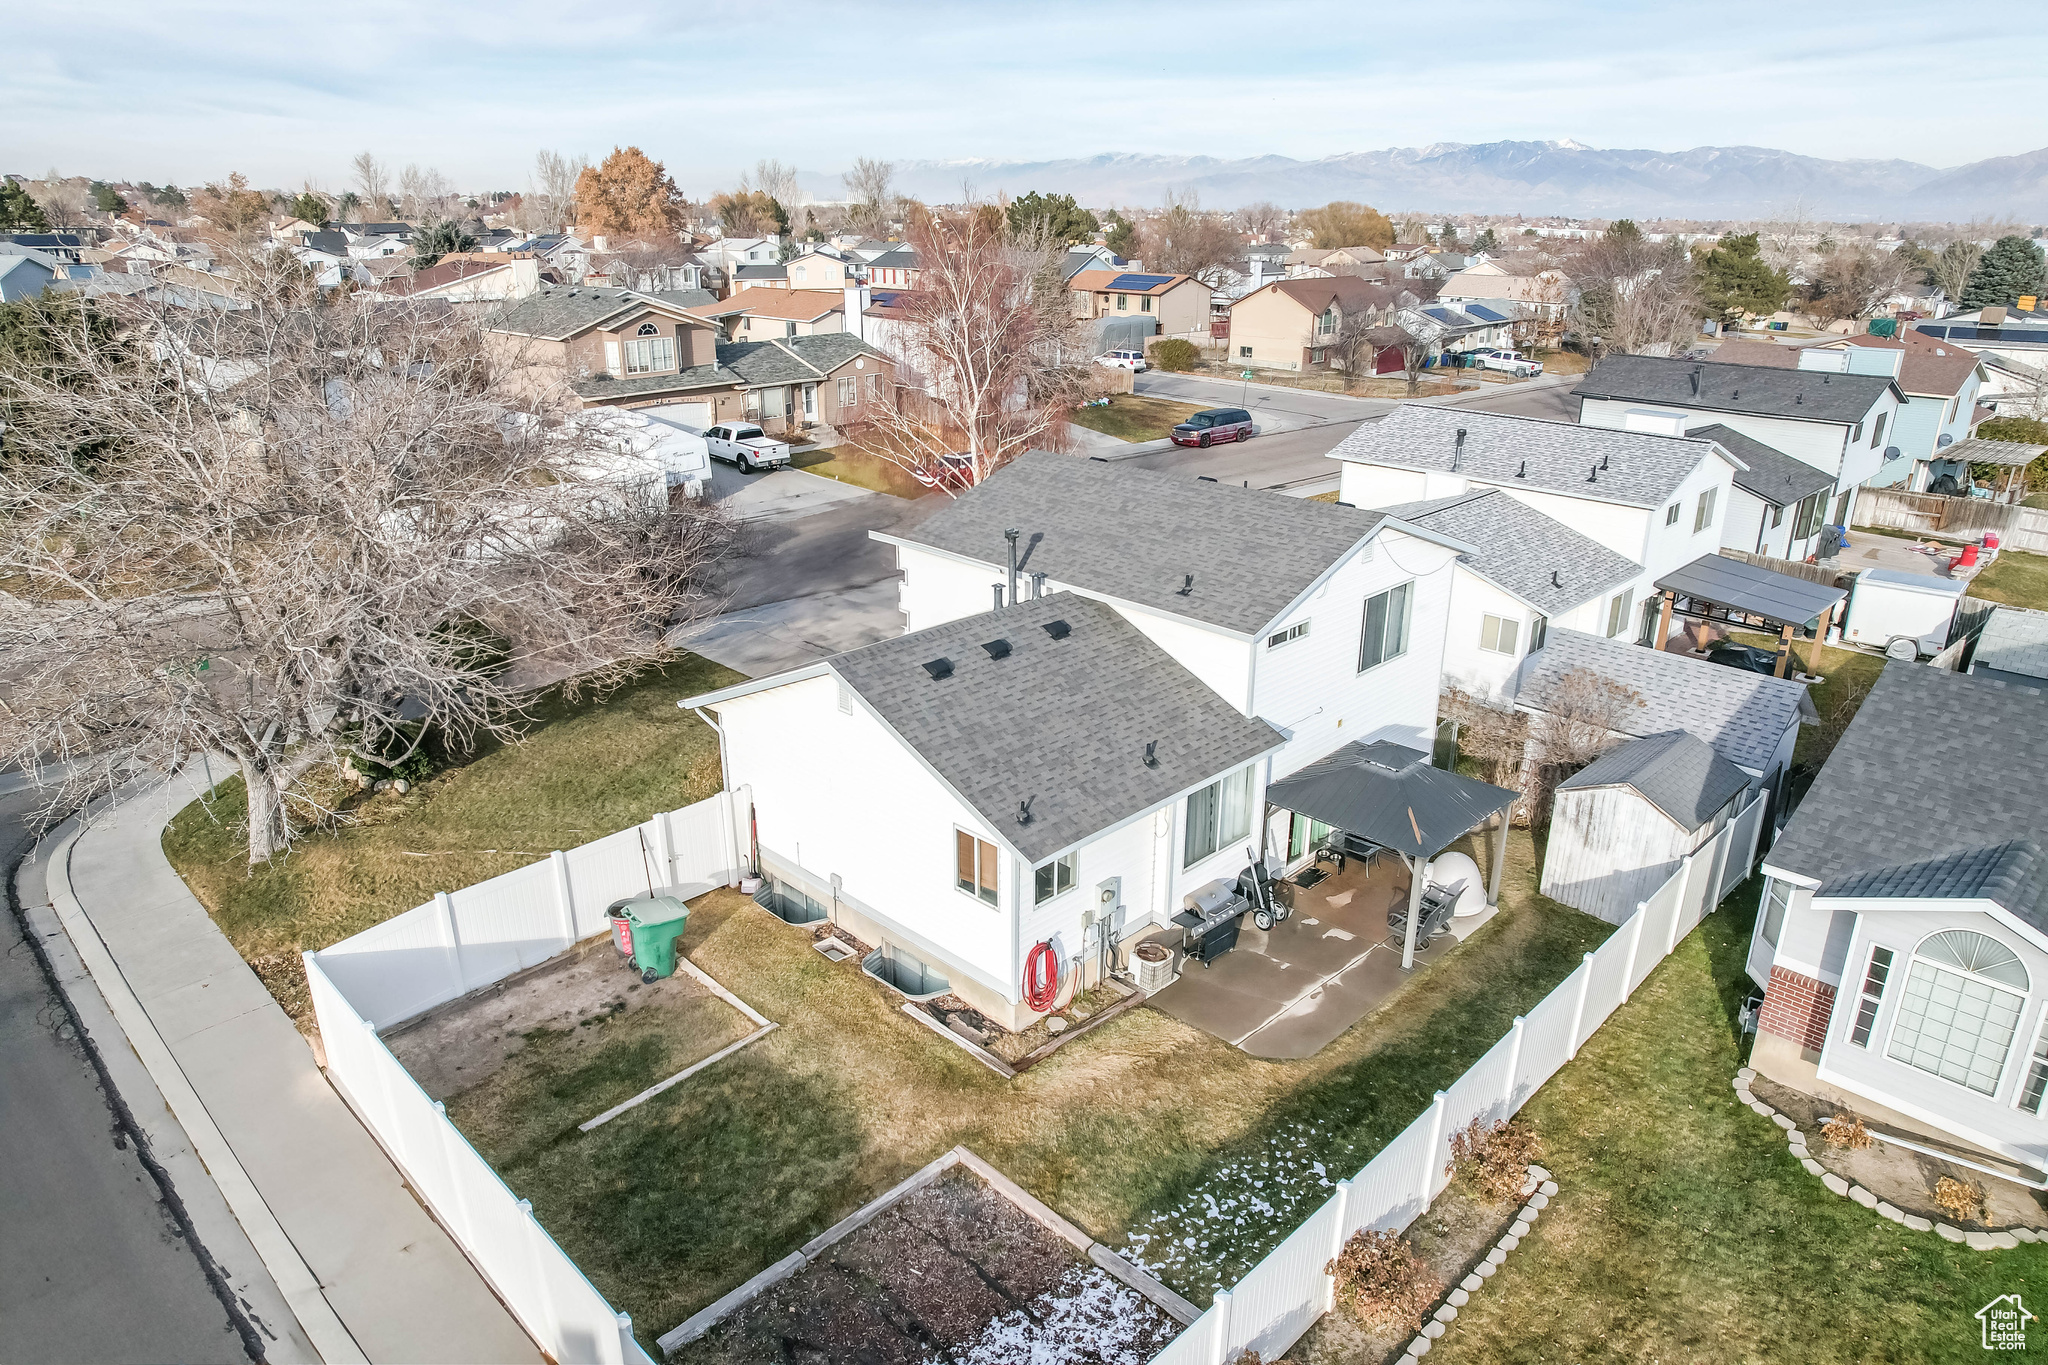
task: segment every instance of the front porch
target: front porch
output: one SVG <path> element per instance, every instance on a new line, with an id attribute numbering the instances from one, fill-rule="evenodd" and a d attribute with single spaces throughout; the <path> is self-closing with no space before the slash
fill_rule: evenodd
<path id="1" fill-rule="evenodd" d="M 1293 900 L 1291 917 L 1261 931 L 1246 919 L 1236 947 L 1205 966 L 1187 960 L 1178 978 L 1146 1003 L 1257 1058 L 1300 1059 L 1314 1056 L 1347 1029 L 1397 994 L 1412 974 L 1402 969 L 1403 937 L 1388 928 L 1388 911 L 1409 904 L 1411 875 L 1399 858 L 1383 856 L 1369 865 L 1352 859 L 1338 872 L 1331 863 L 1318 865 L 1327 875 L 1308 888 L 1289 878 L 1282 892 Z M 1446 934 L 1414 950 L 1417 965 L 1433 962 L 1448 954 L 1497 912 L 1490 904 L 1477 914 L 1453 918 Z M 1182 931 L 1171 927 L 1147 938 L 1177 951 Z"/>

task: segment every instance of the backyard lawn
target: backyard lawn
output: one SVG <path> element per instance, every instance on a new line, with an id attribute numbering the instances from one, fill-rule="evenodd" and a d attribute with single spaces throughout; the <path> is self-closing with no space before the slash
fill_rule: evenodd
<path id="1" fill-rule="evenodd" d="M 1908 1230 L 1826 1190 L 1791 1158 L 1778 1128 L 1737 1102 L 1729 1082 L 1745 1056 L 1735 1014 L 1752 987 L 1741 970 L 1760 889 L 1753 879 L 1723 903 L 1524 1109 L 1540 1133 L 1561 1192 L 1499 1274 L 1465 1307 L 1430 1363 L 1547 1361 L 1908 1362 L 1982 1358 L 1975 1311 L 2002 1293 L 2048 1293 L 2048 1246 L 1982 1253 Z"/>
<path id="2" fill-rule="evenodd" d="M 1361 1165 L 1604 938 L 1610 926 L 1534 896 L 1533 847 L 1522 833 L 1513 841 L 1504 912 L 1457 951 L 1419 972 L 1407 990 L 1308 1062 L 1259 1061 L 1149 1008 L 1128 1011 L 1010 1082 L 902 1015 L 899 1000 L 847 963 L 828 962 L 797 932 L 731 891 L 698 899 L 683 944 L 689 958 L 782 1027 L 767 1037 L 588 1135 L 574 1130 L 590 1106 L 575 1072 L 553 1073 L 531 1102 L 572 1095 L 550 1112 L 524 1107 L 516 1124 L 453 1098 L 448 1110 L 597 1286 L 636 1321 L 648 1341 L 954 1145 L 963 1142 L 1075 1222 L 1113 1244 L 1137 1230 L 1130 1247 L 1198 1303 L 1259 1258 L 1327 1194 L 1326 1185 Z M 1200 1236 L 1210 1244 L 1197 1264 L 1157 1254 L 1164 1237 L 1194 1231 L 1215 1204 L 1245 1194 L 1247 1170 L 1266 1183 L 1264 1214 Z M 592 1062 L 615 1072 L 637 1061 L 621 1052 Z"/>
<path id="3" fill-rule="evenodd" d="M 326 946 L 431 899 L 436 891 L 458 889 L 614 832 L 715 793 L 720 783 L 716 737 L 699 719 L 674 707 L 675 699 L 738 680 L 739 674 L 687 654 L 600 701 L 569 704 L 551 693 L 537 710 L 541 724 L 520 743 L 490 747 L 472 761 L 430 777 L 404 795 L 388 792 L 371 798 L 353 823 L 308 835 L 283 858 L 253 870 L 247 864 L 242 779 L 223 780 L 211 801 L 193 803 L 173 818 L 163 838 L 166 855 L 236 947 L 295 1019 L 310 1017 L 299 953 Z"/>
<path id="4" fill-rule="evenodd" d="M 1070 412 L 1069 419 L 1073 424 L 1129 442 L 1142 442 L 1166 438 L 1174 426 L 1196 412 L 1206 410 L 1201 406 L 1134 394 L 1111 395 L 1109 407 L 1079 407 Z"/>
<path id="5" fill-rule="evenodd" d="M 791 462 L 793 466 L 812 474 L 907 499 L 916 499 L 928 491 L 901 465 L 847 442 L 835 447 L 825 448 L 794 455 Z"/>
<path id="6" fill-rule="evenodd" d="M 2048 556 L 2005 550 L 1968 585 L 1968 595 L 1983 600 L 2048 611 Z"/>

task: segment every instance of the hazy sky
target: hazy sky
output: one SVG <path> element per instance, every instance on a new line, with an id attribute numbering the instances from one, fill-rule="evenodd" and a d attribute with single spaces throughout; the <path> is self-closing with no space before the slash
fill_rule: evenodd
<path id="1" fill-rule="evenodd" d="M 1913 3 L 1498 4 L 1456 10 L 1430 5 L 993 4 L 697 4 L 662 6 L 404 3 L 295 6 L 101 0 L 78 20 L 12 26 L 8 73 L 0 88 L 0 170 L 194 183 L 240 169 L 260 185 L 346 188 L 349 157 L 368 148 L 387 161 L 437 166 L 465 189 L 521 188 L 536 148 L 600 156 L 617 142 L 641 145 L 694 194 L 728 183 L 757 158 L 776 157 L 814 173 L 837 173 L 854 157 L 1042 159 L 1120 152 L 1307 158 L 1439 141 L 1572 138 L 1594 146 L 1666 149 L 1749 143 L 1827 157 L 1901 158 L 1946 167 L 2048 143 L 2038 123 L 1981 112 L 2038 106 L 2038 77 L 2028 60 L 1992 61 L 1983 32 L 1940 5 Z M 1967 101 L 1942 95 L 1966 79 Z"/>

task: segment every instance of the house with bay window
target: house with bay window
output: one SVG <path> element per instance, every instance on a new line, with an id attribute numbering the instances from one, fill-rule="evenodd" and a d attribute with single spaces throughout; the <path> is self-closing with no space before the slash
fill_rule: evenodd
<path id="1" fill-rule="evenodd" d="M 1888 664 L 1762 867 L 1768 880 L 1748 959 L 1748 974 L 1765 990 L 1751 1065 L 1772 1079 L 1855 1110 L 1880 1138 L 1954 1158 L 2043 1187 L 2048 1184 L 2048 820 L 2038 795 L 2048 788 L 2048 689 L 1896 662 Z"/>
<path id="2" fill-rule="evenodd" d="M 1034 1018 L 1022 992 L 1024 955 L 1041 942 L 1080 962 L 1164 926 L 1192 891 L 1260 862 L 1296 864 L 1310 856 L 1308 821 L 1266 807 L 1266 785 L 1355 742 L 1431 747 L 1455 558 L 1467 544 L 1387 515 L 1051 452 L 1029 452 L 914 527 L 871 533 L 897 549 L 906 635 L 806 667 L 687 700 L 719 725 L 726 785 L 750 788 L 761 868 L 775 887 L 840 914 L 855 934 L 1009 1029 Z"/>

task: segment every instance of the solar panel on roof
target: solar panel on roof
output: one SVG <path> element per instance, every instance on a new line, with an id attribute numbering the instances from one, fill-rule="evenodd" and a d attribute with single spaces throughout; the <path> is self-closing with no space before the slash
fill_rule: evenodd
<path id="1" fill-rule="evenodd" d="M 1463 311 L 1470 316 L 1484 321 L 1496 323 L 1505 322 L 1509 320 L 1506 316 L 1487 307 L 1476 305 L 1465 305 Z"/>
<path id="2" fill-rule="evenodd" d="M 1129 291 L 1147 291 L 1169 283 L 1174 277 L 1170 275 L 1125 273 L 1115 276 L 1106 287 L 1112 291 L 1122 290 Z"/>

